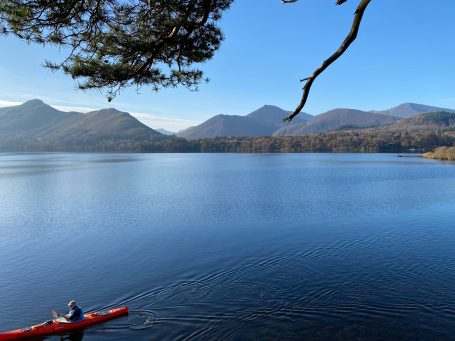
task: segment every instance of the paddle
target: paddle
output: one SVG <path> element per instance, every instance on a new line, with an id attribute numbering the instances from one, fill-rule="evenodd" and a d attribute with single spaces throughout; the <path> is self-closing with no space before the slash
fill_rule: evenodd
<path id="1" fill-rule="evenodd" d="M 60 313 L 54 310 L 53 309 L 51 313 L 53 317 L 53 318 L 57 319 L 58 317 L 62 317 L 66 319 L 67 320 L 68 320 L 65 315 L 63 315 Z"/>

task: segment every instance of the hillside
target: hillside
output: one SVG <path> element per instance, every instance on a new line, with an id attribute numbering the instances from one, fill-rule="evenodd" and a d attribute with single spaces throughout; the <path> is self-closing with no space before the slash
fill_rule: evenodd
<path id="1" fill-rule="evenodd" d="M 55 109 L 39 100 L 31 100 L 20 105 L 11 107 L 0 108 L 0 133 L 2 136 L 16 134 L 25 134 L 29 136 L 39 136 L 37 135 L 45 134 L 54 127 L 64 122 L 71 122 L 76 121 L 81 114 L 73 112 L 63 112 Z"/>
<path id="2" fill-rule="evenodd" d="M 392 124 L 397 122 L 401 119 L 393 116 L 351 109 L 341 108 L 343 109 L 335 109 L 319 115 L 313 118 L 312 120 L 291 126 L 284 127 L 274 132 L 272 136 L 297 136 L 312 133 L 316 133 L 339 130 L 355 129 L 373 127 L 378 127 Z"/>
<path id="3" fill-rule="evenodd" d="M 265 105 L 259 109 L 245 116 L 233 115 L 217 115 L 199 125 L 178 132 L 177 135 L 190 140 L 224 136 L 249 136 L 253 137 L 260 136 L 271 136 L 276 130 L 285 125 L 283 118 L 290 114 L 289 112 L 275 106 L 269 105 Z M 294 124 L 306 121 L 313 116 L 302 113 L 295 120 Z"/>
<path id="4" fill-rule="evenodd" d="M 69 112 L 62 112 L 38 100 L 32 100 L 18 106 L 4 108 L 0 108 L 0 148 L 4 149 L 10 147 L 18 148 L 25 145 L 41 144 L 55 147 L 69 145 L 90 145 L 105 140 L 113 139 L 122 140 L 145 140 L 163 135 L 146 126 L 127 113 L 112 109 L 105 109 L 87 113 Z"/>
<path id="5" fill-rule="evenodd" d="M 155 129 L 155 130 L 163 135 L 172 136 L 176 134 L 175 132 L 170 131 L 163 128 L 157 128 L 159 129 Z"/>
<path id="6" fill-rule="evenodd" d="M 281 120 L 290 113 L 273 105 L 267 105 L 245 116 L 233 115 L 218 115 L 211 118 L 199 125 L 180 131 L 177 135 L 190 140 L 205 138 L 221 137 L 230 136 L 234 137 L 285 136 L 296 136 L 311 133 L 316 133 L 339 130 L 357 129 L 392 125 L 405 118 L 432 111 L 438 111 L 455 112 L 451 109 L 442 109 L 437 107 L 413 103 L 404 103 L 390 109 L 379 111 L 364 111 L 346 108 L 337 109 L 315 116 L 302 113 L 289 123 Z"/>
<path id="7" fill-rule="evenodd" d="M 455 129 L 455 112 L 446 112 L 432 112 L 416 115 L 410 118 L 404 120 L 390 127 L 391 129 L 412 131 L 413 130 L 430 130 L 451 129 Z"/>
<path id="8" fill-rule="evenodd" d="M 372 112 L 404 118 L 408 118 L 413 116 L 419 114 L 430 112 L 439 112 L 443 111 L 448 112 L 455 112 L 455 110 L 451 109 L 442 108 L 420 104 L 414 103 L 404 103 L 395 107 L 388 109 L 380 111 L 372 111 Z"/>
<path id="9" fill-rule="evenodd" d="M 336 109 L 314 117 L 307 115 L 292 124 L 281 123 L 282 118 L 289 113 L 275 106 L 265 106 L 245 116 L 217 115 L 195 128 L 197 134 L 205 135 L 227 133 L 230 137 L 195 138 L 187 140 L 178 137 L 164 136 L 143 124 L 127 113 L 110 108 L 84 113 L 60 111 L 38 100 L 33 100 L 20 105 L 7 108 L 0 108 L 0 151 L 120 151 L 151 152 L 363 152 L 384 152 L 427 151 L 443 145 L 455 145 L 455 112 L 433 112 L 418 114 L 406 119 L 381 114 L 350 109 Z M 286 126 L 277 130 L 294 135 L 282 136 L 271 136 L 271 131 L 277 124 Z"/>

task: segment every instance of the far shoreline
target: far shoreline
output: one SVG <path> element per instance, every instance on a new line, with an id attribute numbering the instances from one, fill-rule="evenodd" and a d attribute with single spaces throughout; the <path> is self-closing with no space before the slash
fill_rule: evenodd
<path id="1" fill-rule="evenodd" d="M 408 151 L 404 152 L 394 151 L 302 151 L 304 152 L 296 151 L 228 151 L 224 152 L 216 151 L 200 151 L 196 152 L 192 151 L 191 152 L 181 151 L 145 151 L 123 150 L 92 150 L 94 151 L 86 150 L 0 150 L 0 154 L 57 154 L 61 153 L 74 154 L 396 154 L 397 157 L 424 157 L 425 154 L 429 154 L 432 152 L 421 153 L 423 152 Z"/>

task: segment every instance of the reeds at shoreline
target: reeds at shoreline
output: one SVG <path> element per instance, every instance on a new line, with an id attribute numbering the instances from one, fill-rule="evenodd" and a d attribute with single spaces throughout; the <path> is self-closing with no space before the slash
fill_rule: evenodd
<path id="1" fill-rule="evenodd" d="M 455 147 L 438 147 L 432 152 L 428 152 L 423 154 L 423 157 L 429 159 L 435 159 L 442 160 L 455 161 Z"/>

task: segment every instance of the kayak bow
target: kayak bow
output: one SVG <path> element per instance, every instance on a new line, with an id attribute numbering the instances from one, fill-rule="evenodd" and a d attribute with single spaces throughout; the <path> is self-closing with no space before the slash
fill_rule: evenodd
<path id="1" fill-rule="evenodd" d="M 89 313 L 85 314 L 83 320 L 76 322 L 67 322 L 60 319 L 54 319 L 37 325 L 2 333 L 0 333 L 0 341 L 15 340 L 23 338 L 42 336 L 63 333 L 73 330 L 82 328 L 96 324 L 128 314 L 128 306 L 118 308 Z"/>

